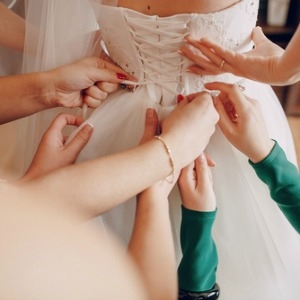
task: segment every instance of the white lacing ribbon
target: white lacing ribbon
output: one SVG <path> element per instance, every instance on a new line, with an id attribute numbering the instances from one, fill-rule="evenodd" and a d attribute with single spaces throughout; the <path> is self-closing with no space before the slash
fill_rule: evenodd
<path id="1" fill-rule="evenodd" d="M 146 20 L 127 16 L 126 18 L 136 47 L 138 51 L 139 57 L 144 67 L 144 80 L 138 81 L 133 81 L 125 80 L 121 83 L 134 87 L 155 84 L 159 86 L 177 97 L 179 93 L 184 94 L 184 88 L 182 83 L 183 67 L 184 62 L 183 58 L 178 52 L 178 50 L 183 43 L 184 37 L 188 35 L 188 30 L 185 23 L 159 19 L 153 20 Z M 85 103 L 82 110 L 82 116 L 85 120 L 87 112 L 87 106 Z M 151 41 L 151 39 L 147 38 L 150 34 L 160 38 L 160 40 Z M 170 86 L 172 84 L 176 84 L 177 88 L 175 89 Z M 158 65 L 163 62 L 163 68 Z M 159 54 L 154 50 L 159 49 Z"/>
<path id="2" fill-rule="evenodd" d="M 129 81 L 125 81 L 122 83 L 134 86 L 138 86 L 152 84 L 154 83 L 164 89 L 175 95 L 183 91 L 183 87 L 181 77 L 183 73 L 183 68 L 184 60 L 178 52 L 178 50 L 183 43 L 184 38 L 188 33 L 188 31 L 185 23 L 156 19 L 146 20 L 135 17 L 127 17 L 126 18 L 136 47 L 138 51 L 139 57 L 144 67 L 145 80 L 135 82 Z M 177 89 L 170 87 L 170 83 L 176 83 L 178 87 Z M 160 38 L 156 40 L 151 40 L 148 35 Z M 163 63 L 163 68 L 159 65 Z"/>

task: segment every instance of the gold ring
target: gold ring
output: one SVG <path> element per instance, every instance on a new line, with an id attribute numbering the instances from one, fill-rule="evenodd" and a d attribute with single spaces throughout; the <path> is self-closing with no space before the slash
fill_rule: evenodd
<path id="1" fill-rule="evenodd" d="M 219 66 L 220 69 L 222 69 L 225 63 L 225 60 L 222 60 Z"/>

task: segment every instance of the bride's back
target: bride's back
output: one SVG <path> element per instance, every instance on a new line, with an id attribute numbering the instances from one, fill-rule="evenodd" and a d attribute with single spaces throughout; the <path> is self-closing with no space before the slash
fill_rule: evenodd
<path id="1" fill-rule="evenodd" d="M 241 0 L 200 0 L 191 0 L 187 1 L 179 0 L 173 0 L 171 6 L 169 0 L 118 0 L 118 6 L 123 7 L 129 8 L 142 13 L 152 15 L 157 15 L 162 17 L 174 15 L 184 13 L 209 13 L 219 11 L 224 9 L 240 1 Z"/>

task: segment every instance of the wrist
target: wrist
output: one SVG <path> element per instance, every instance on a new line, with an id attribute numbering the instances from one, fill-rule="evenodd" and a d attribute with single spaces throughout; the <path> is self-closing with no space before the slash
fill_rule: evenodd
<path id="1" fill-rule="evenodd" d="M 42 72 L 38 73 L 39 81 L 38 83 L 39 87 L 39 99 L 46 110 L 48 108 L 53 108 L 58 106 L 55 102 L 55 89 L 53 77 L 51 71 L 47 71 L 49 72 Z"/>
<path id="2" fill-rule="evenodd" d="M 275 143 L 275 141 L 270 139 L 271 140 L 266 141 L 264 145 L 258 150 L 253 152 L 254 153 L 248 156 L 251 162 L 256 163 L 258 163 L 265 159 L 270 153 L 274 147 Z"/>
<path id="3" fill-rule="evenodd" d="M 161 142 L 161 143 L 164 147 L 167 155 L 168 155 L 169 161 L 171 167 L 171 171 L 170 175 L 172 175 L 172 178 L 170 183 L 172 184 L 174 182 L 175 178 L 175 164 L 172 151 L 169 145 L 162 136 L 155 136 L 154 139 L 156 139 Z M 167 180 L 166 178 L 165 180 Z"/>

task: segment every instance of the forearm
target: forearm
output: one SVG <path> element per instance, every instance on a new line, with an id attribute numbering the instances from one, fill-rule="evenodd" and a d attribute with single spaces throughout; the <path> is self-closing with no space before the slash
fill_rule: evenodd
<path id="1" fill-rule="evenodd" d="M 140 146 L 124 152 L 94 160 L 88 161 L 51 172 L 46 175 L 24 185 L 47 196 L 50 201 L 57 201 L 62 204 L 86 213 L 86 217 L 89 218 L 96 216 L 124 202 L 128 199 L 170 174 L 172 170 L 169 159 L 164 149 L 158 140 L 152 140 Z"/>
<path id="2" fill-rule="evenodd" d="M 271 196 L 277 204 L 294 228 L 300 233 L 300 176 L 296 167 L 291 163 L 287 159 L 284 152 L 277 143 L 276 143 L 270 154 L 262 161 L 255 164 L 249 161 L 259 178 L 268 185 Z"/>
<path id="3" fill-rule="evenodd" d="M 4 4 L 0 3 L 0 46 L 4 46 L 20 51 L 22 51 L 24 47 L 25 33 L 25 20 L 18 15 L 7 8 Z"/>
<path id="4" fill-rule="evenodd" d="M 294 35 L 288 45 L 283 55 L 279 60 L 277 66 L 277 70 L 276 75 L 277 77 L 282 79 L 280 81 L 285 85 L 292 84 L 298 82 L 300 79 L 300 50 L 299 52 L 300 46 L 300 27 L 299 25 Z"/>
<path id="5" fill-rule="evenodd" d="M 0 94 L 0 122 L 1 124 L 20 118 L 27 116 L 47 108 L 46 102 L 47 103 L 46 99 L 49 97 L 50 91 L 48 91 L 46 87 L 50 84 L 46 77 L 46 73 L 31 73 L 33 74 L 28 74 L 13 76 L 0 77 L 0 87 L 1 85 Z"/>
<path id="6" fill-rule="evenodd" d="M 169 210 L 168 199 L 161 198 L 161 193 L 156 194 L 150 189 L 138 195 L 135 223 L 129 247 L 129 252 L 133 258 L 145 279 L 146 284 L 149 289 L 150 299 L 176 299 L 177 291 L 177 286 L 176 263 L 172 233 L 169 217 Z"/>

